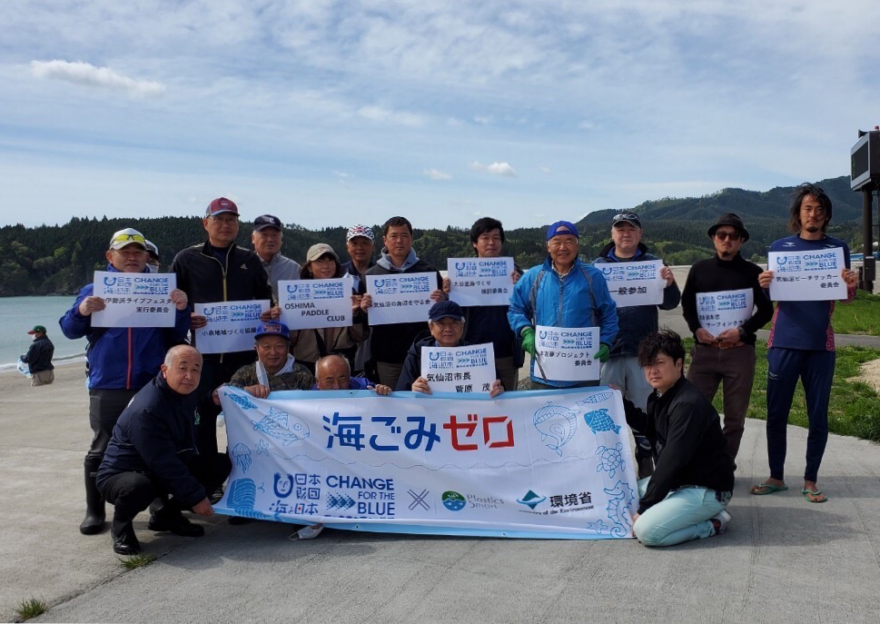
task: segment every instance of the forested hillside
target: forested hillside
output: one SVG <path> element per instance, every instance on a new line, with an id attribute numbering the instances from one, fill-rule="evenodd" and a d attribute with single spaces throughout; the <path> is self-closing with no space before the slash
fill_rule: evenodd
<path id="1" fill-rule="evenodd" d="M 206 240 L 200 218 L 166 217 L 147 219 L 85 219 L 74 217 L 66 225 L 29 228 L 20 225 L 0 227 L 0 296 L 71 294 L 90 281 L 94 270 L 106 268 L 104 256 L 111 233 L 126 227 L 135 227 L 159 247 L 163 266 L 167 269 L 179 249 Z M 631 209 L 641 216 L 645 230 L 645 242 L 670 264 L 690 264 L 712 254 L 711 240 L 706 235 L 707 228 L 723 212 L 736 212 L 743 217 L 752 237 L 743 249 L 743 256 L 754 259 L 762 259 L 770 242 L 786 234 L 788 204 L 791 188 L 779 187 L 763 193 L 728 188 L 707 197 L 678 199 L 670 198 L 646 202 Z M 819 182 L 833 200 L 834 218 L 830 232 L 850 243 L 857 252 L 860 238 L 861 195 L 849 191 L 849 177 L 844 176 Z M 414 246 L 419 256 L 441 268 L 445 268 L 446 258 L 472 254 L 468 239 L 469 222 L 442 230 L 415 230 Z M 318 242 L 328 242 L 345 259 L 343 227 L 308 230 L 290 223 L 284 233 L 284 254 L 302 263 L 307 248 Z M 516 229 L 507 232 L 506 253 L 515 257 L 519 266 L 528 267 L 541 261 L 545 254 L 544 227 Z M 619 210 L 601 210 L 590 213 L 579 222 L 582 258 L 592 259 L 609 240 L 610 219 Z M 251 222 L 242 222 L 238 243 L 250 247 Z M 418 226 L 418 213 L 405 215 Z M 378 224 L 370 224 L 379 235 L 381 231 Z M 383 220 L 392 215 L 375 215 Z M 288 221 L 287 215 L 279 214 L 283 221 Z"/>

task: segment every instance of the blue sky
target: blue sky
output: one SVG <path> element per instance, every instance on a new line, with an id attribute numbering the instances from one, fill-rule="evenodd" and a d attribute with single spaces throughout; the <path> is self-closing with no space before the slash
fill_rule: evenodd
<path id="1" fill-rule="evenodd" d="M 378 222 L 400 213 L 422 227 L 469 226 L 479 215 L 497 216 L 509 227 L 538 226 L 559 218 L 575 219 L 594 209 L 630 207 L 648 199 L 705 195 L 729 186 L 760 190 L 846 174 L 856 131 L 880 124 L 879 2 L 858 0 L 834 3 L 754 0 L 681 2 L 588 0 L 447 2 L 325 2 L 94 0 L 87 2 L 4 0 L 0 5 L 0 182 L 3 199 L 0 224 L 64 223 L 72 216 L 200 215 L 211 198 L 224 195 L 237 201 L 245 220 L 267 212 L 308 228 Z"/>

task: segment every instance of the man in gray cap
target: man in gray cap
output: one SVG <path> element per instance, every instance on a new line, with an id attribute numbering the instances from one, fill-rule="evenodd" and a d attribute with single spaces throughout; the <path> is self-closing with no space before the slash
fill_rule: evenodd
<path id="1" fill-rule="evenodd" d="M 351 259 L 341 266 L 354 278 L 354 289 L 356 293 L 355 297 L 360 302 L 362 296 L 366 291 L 366 282 L 365 277 L 367 270 L 374 266 L 373 255 L 375 238 L 373 230 L 368 226 L 357 224 L 348 229 L 346 237 L 346 249 Z M 366 339 L 358 344 L 352 368 L 356 375 L 363 373 L 367 363 L 371 359 L 370 340 L 370 329 L 366 328 Z"/>
<path id="2" fill-rule="evenodd" d="M 251 241 L 255 252 L 260 259 L 267 274 L 274 293 L 278 296 L 278 281 L 283 280 L 300 280 L 300 264 L 284 256 L 281 252 L 283 237 L 283 225 L 278 217 L 269 214 L 257 217 L 254 222 L 254 229 L 251 236 Z"/>
<path id="3" fill-rule="evenodd" d="M 740 248 L 750 237 L 739 215 L 727 213 L 708 229 L 708 235 L 713 241 L 716 251 L 716 256 L 698 262 L 692 266 L 686 280 L 681 300 L 684 317 L 695 337 L 693 356 L 686 378 L 711 402 L 723 381 L 723 430 L 731 457 L 735 460 L 743 433 L 754 378 L 756 358 L 755 346 L 756 338 L 755 332 L 766 324 L 773 315 L 773 305 L 763 292 L 757 279 L 762 269 L 741 257 Z M 751 291 L 754 304 L 749 317 L 740 326 L 711 331 L 702 325 L 710 323 L 705 311 L 701 314 L 698 305 L 699 294 L 750 290 Z"/>

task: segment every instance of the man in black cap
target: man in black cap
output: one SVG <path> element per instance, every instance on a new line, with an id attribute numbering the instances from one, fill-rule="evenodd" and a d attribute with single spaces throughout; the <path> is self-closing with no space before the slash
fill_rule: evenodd
<path id="1" fill-rule="evenodd" d="M 27 333 L 33 336 L 33 341 L 27 353 L 19 358 L 27 364 L 31 375 L 31 386 L 38 386 L 51 384 L 54 380 L 54 366 L 51 361 L 54 354 L 54 346 L 46 334 L 46 328 L 41 325 L 36 325 Z"/>
<path id="2" fill-rule="evenodd" d="M 692 266 L 687 278 L 681 300 L 684 317 L 696 340 L 692 361 L 688 369 L 687 378 L 711 402 L 719 386 L 723 382 L 723 404 L 724 423 L 723 430 L 731 457 L 735 460 L 744 430 L 745 419 L 754 378 L 756 331 L 764 326 L 773 316 L 773 305 L 764 295 L 758 280 L 763 269 L 741 257 L 740 248 L 750 237 L 739 215 L 727 213 L 708 229 L 708 235 L 713 241 L 716 251 L 715 257 L 697 262 Z M 705 328 L 716 320 L 716 312 L 705 307 L 701 312 L 698 302 L 701 294 L 722 292 L 733 297 L 744 294 L 749 291 L 753 306 L 745 320 L 738 326 L 723 327 L 711 331 Z"/>
<path id="3" fill-rule="evenodd" d="M 255 218 L 251 241 L 255 252 L 262 262 L 263 266 L 267 273 L 274 293 L 278 296 L 278 282 L 282 280 L 300 280 L 300 264 L 284 256 L 281 252 L 283 240 L 283 226 L 281 221 L 278 217 L 266 214 Z"/>
<path id="4" fill-rule="evenodd" d="M 681 294 L 671 269 L 665 265 L 660 273 L 666 284 L 663 293 L 663 300 L 661 304 L 621 307 L 617 308 L 619 331 L 611 349 L 610 359 L 601 367 L 601 384 L 617 386 L 627 399 L 633 402 L 640 409 L 646 412 L 648 397 L 652 390 L 638 362 L 638 346 L 644 337 L 659 330 L 659 309 L 672 310 L 679 305 Z M 658 260 L 642 241 L 643 230 L 638 216 L 631 212 L 623 212 L 613 216 L 611 228 L 611 242 L 603 248 L 593 264 L 597 265 Z M 653 474 L 653 460 L 650 444 L 645 436 L 638 435 L 636 439 L 636 454 L 639 478 L 645 478 Z"/>

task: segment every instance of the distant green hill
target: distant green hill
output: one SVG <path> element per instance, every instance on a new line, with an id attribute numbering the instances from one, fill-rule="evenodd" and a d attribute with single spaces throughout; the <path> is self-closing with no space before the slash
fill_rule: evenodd
<path id="1" fill-rule="evenodd" d="M 28 228 L 21 225 L 0 227 L 0 296 L 52 294 L 73 294 L 90 281 L 94 270 L 104 268 L 107 242 L 114 231 L 134 226 L 160 247 L 163 266 L 168 267 L 177 251 L 206 239 L 200 218 L 166 217 L 147 219 L 85 219 L 74 217 L 66 225 Z M 724 212 L 736 212 L 744 219 L 752 238 L 743 246 L 743 256 L 755 259 L 764 258 L 768 244 L 787 234 L 788 206 L 792 187 L 778 187 L 766 192 L 727 189 L 699 198 L 668 198 L 645 202 L 633 208 L 643 221 L 646 243 L 670 264 L 690 264 L 714 253 L 706 229 Z M 420 257 L 441 268 L 445 268 L 447 258 L 472 255 L 467 235 L 471 223 L 442 230 L 415 230 L 414 245 Z M 853 245 L 860 234 L 861 196 L 850 191 L 848 176 L 819 181 L 831 198 L 834 206 L 834 220 L 829 232 Z M 285 229 L 283 253 L 301 263 L 309 246 L 326 241 L 345 258 L 345 229 L 341 227 L 310 230 L 291 224 Z M 545 253 L 545 227 L 507 230 L 506 253 L 515 257 L 520 266 L 529 267 L 543 260 Z M 581 256 L 586 259 L 593 259 L 609 240 L 610 220 L 619 210 L 601 210 L 586 215 L 578 224 L 581 234 Z M 249 247 L 252 223 L 242 222 L 239 244 Z M 418 214 L 407 215 L 418 226 Z"/>

